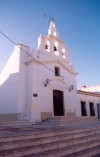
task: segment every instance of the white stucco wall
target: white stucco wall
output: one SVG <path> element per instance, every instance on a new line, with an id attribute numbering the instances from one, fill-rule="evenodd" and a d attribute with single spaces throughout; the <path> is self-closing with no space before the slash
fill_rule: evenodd
<path id="1" fill-rule="evenodd" d="M 26 94 L 27 96 L 26 91 L 27 93 L 26 86 L 27 82 L 26 78 L 27 74 L 27 69 L 25 64 L 26 57 L 25 52 L 24 54 L 20 48 L 21 48 L 27 51 L 28 50 L 27 47 L 26 47 L 22 45 L 16 45 L 14 50 L 12 54 L 4 68 L 0 76 L 0 109 L 0 114 L 18 113 L 20 113 L 25 110 L 26 100 L 27 99 Z"/>
<path id="2" fill-rule="evenodd" d="M 0 114 L 9 113 L 16 113 L 17 111 L 18 98 L 19 82 L 19 69 L 20 63 L 19 65 L 20 60 L 20 56 L 19 49 L 18 47 L 15 47 L 14 51 L 9 59 L 2 72 L 0 76 L 0 86 L 1 84 L 0 89 Z"/>

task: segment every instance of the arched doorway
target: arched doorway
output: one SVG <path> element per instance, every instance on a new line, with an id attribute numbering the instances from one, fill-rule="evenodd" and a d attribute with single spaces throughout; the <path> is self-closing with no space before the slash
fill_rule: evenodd
<path id="1" fill-rule="evenodd" d="M 64 116 L 64 110 L 63 97 L 63 92 L 59 90 L 53 90 L 53 102 L 54 112 L 54 116 Z"/>

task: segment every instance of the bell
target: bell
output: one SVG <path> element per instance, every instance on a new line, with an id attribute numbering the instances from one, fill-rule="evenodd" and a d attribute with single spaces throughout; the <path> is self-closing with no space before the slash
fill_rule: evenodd
<path id="1" fill-rule="evenodd" d="M 48 45 L 46 43 L 45 48 L 48 49 Z"/>
<path id="2" fill-rule="evenodd" d="M 54 44 L 54 51 L 57 51 L 57 48 Z"/>

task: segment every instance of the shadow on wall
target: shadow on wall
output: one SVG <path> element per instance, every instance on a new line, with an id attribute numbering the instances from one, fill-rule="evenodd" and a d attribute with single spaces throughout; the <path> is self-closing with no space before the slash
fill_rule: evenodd
<path id="1" fill-rule="evenodd" d="M 19 79 L 19 73 L 12 73 L 14 74 L 10 74 L 9 78 L 0 86 L 0 114 L 1 114 L 17 113 L 18 112 L 17 109 L 18 100 L 19 92 L 19 85 L 20 87 L 19 81 L 20 77 Z"/>

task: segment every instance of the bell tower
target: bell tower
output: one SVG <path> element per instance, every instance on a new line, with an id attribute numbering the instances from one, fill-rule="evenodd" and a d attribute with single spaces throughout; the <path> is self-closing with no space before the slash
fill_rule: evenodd
<path id="1" fill-rule="evenodd" d="M 54 57 L 56 59 L 66 61 L 66 58 L 68 61 L 68 51 L 66 47 L 59 37 L 58 34 L 57 29 L 55 23 L 53 19 L 52 18 L 50 22 L 49 20 L 48 34 L 49 35 L 45 36 L 40 35 L 38 39 L 38 48 L 39 52 L 45 53 L 49 55 Z"/>

